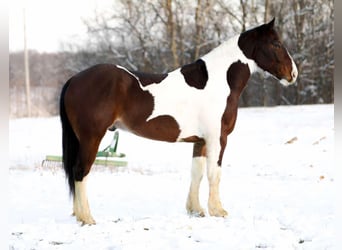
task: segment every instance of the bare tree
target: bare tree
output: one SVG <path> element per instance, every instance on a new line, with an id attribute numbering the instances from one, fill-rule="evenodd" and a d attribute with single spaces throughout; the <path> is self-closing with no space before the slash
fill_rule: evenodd
<path id="1" fill-rule="evenodd" d="M 203 55 L 230 37 L 262 22 L 268 22 L 272 17 L 276 17 L 276 28 L 284 43 L 298 65 L 299 75 L 296 86 L 284 88 L 273 78 L 264 79 L 256 74 L 252 77 L 240 100 L 240 106 L 265 106 L 287 104 L 332 103 L 334 100 L 333 74 L 334 70 L 334 11 L 333 0 L 241 0 L 232 2 L 227 0 L 157 0 L 151 1 L 129 0 L 113 0 L 113 7 L 103 12 L 94 12 L 94 16 L 84 21 L 89 33 L 87 42 L 83 44 L 71 43 L 65 46 L 69 52 L 44 54 L 29 51 L 32 106 L 32 115 L 53 115 L 58 113 L 58 96 L 61 86 L 71 75 L 97 63 L 112 63 L 121 65 L 134 70 L 163 73 L 195 60 Z M 9 69 L 10 85 L 11 116 L 23 116 L 26 111 L 23 52 L 10 54 L 10 65 Z"/>
<path id="2" fill-rule="evenodd" d="M 333 0 L 316 0 L 276 0 L 272 1 L 266 0 L 241 0 L 233 2 L 224 0 L 197 0 L 196 2 L 188 0 L 169 0 L 143 1 L 131 0 L 127 1 L 117 0 L 122 5 L 108 18 L 104 19 L 97 15 L 94 20 L 102 20 L 102 22 L 88 22 L 89 30 L 94 30 L 107 34 L 107 37 L 116 37 L 117 43 L 111 39 L 100 39 L 101 48 L 108 47 L 114 59 L 112 61 L 124 63 L 129 68 L 152 71 L 168 71 L 194 60 L 207 52 L 229 37 L 261 22 L 268 22 L 271 18 L 276 17 L 276 29 L 298 65 L 300 75 L 297 86 L 285 89 L 277 84 L 273 79 L 263 79 L 258 76 L 253 76 L 249 85 L 242 97 L 241 105 L 259 105 L 296 104 L 318 102 L 331 102 L 333 98 L 333 91 L 332 78 L 334 65 L 333 50 L 334 46 L 333 31 Z M 329 91 L 322 91 L 328 87 Z M 117 22 L 112 22 L 113 17 Z M 117 23 L 113 26 L 108 24 Z M 254 101 L 253 97 L 259 99 Z"/>
<path id="3" fill-rule="evenodd" d="M 170 44 L 173 60 L 173 67 L 175 68 L 179 67 L 178 51 L 176 38 L 177 34 L 177 31 L 174 19 L 173 11 L 172 6 L 173 1 L 171 0 L 166 0 L 166 6 L 164 7 L 166 14 L 167 18 L 166 27 L 167 32 L 170 42 L 171 46 Z"/>

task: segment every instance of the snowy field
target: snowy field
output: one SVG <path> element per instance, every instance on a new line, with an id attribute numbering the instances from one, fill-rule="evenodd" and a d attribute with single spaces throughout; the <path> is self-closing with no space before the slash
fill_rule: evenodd
<path id="1" fill-rule="evenodd" d="M 120 131 L 119 151 L 127 154 L 128 166 L 119 168 L 99 167 L 93 168 L 88 181 L 88 190 L 90 207 L 97 224 L 93 226 L 80 226 L 70 214 L 72 209 L 64 174 L 60 167 L 53 165 L 42 167 L 41 162 L 47 154 L 61 154 L 61 133 L 59 117 L 10 120 L 10 167 L 9 180 L 10 214 L 10 249 L 163 249 L 216 249 L 246 249 L 342 249 L 342 245 L 336 241 L 334 204 L 336 184 L 334 161 L 334 105 L 314 105 L 308 106 L 262 108 L 240 108 L 235 131 L 229 137 L 222 168 L 221 195 L 223 205 L 229 214 L 227 218 L 204 217 L 200 218 L 188 217 L 185 206 L 190 180 L 192 145 L 184 143 L 174 144 L 150 141 Z M 206 207 L 208 195 L 207 180 L 202 181 L 200 197 L 202 206 Z M 101 149 L 110 143 L 113 134 L 108 132 L 102 142 Z"/>

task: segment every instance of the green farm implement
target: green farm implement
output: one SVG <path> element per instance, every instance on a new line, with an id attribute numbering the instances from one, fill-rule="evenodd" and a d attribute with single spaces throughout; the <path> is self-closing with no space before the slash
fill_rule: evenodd
<path id="1" fill-rule="evenodd" d="M 118 154 L 117 149 L 119 138 L 119 132 L 115 130 L 113 138 L 109 146 L 108 146 L 102 150 L 97 152 L 96 158 L 94 162 L 94 165 L 110 166 L 115 167 L 122 167 L 127 166 L 127 162 L 124 153 L 119 153 Z M 46 155 L 46 156 L 42 163 L 43 166 L 49 165 L 51 163 L 62 163 L 62 156 L 60 155 Z"/>

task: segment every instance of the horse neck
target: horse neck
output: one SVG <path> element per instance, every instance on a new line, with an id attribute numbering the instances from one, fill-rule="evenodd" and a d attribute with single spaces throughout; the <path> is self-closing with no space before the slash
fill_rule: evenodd
<path id="1" fill-rule="evenodd" d="M 209 72 L 221 73 L 225 72 L 226 73 L 230 66 L 234 63 L 239 61 L 243 63 L 248 64 L 251 75 L 252 74 L 260 69 L 254 61 L 247 58 L 243 53 L 239 47 L 238 44 L 239 35 L 237 35 L 224 42 L 220 45 L 201 58 L 205 61 Z"/>

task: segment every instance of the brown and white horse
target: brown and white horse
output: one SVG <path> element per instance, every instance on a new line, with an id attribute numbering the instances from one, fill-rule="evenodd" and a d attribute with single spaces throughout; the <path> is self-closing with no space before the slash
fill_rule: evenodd
<path id="1" fill-rule="evenodd" d="M 298 74 L 295 63 L 281 42 L 274 28 L 274 18 L 272 21 L 237 35 L 194 62 L 183 66 L 167 74 L 153 74 L 131 71 L 117 65 L 99 64 L 77 74 L 67 81 L 62 90 L 60 101 L 60 114 L 63 131 L 63 163 L 73 200 L 73 212 L 77 219 L 84 224 L 96 224 L 90 213 L 86 191 L 86 180 L 97 153 L 100 142 L 107 130 L 123 129 L 146 138 L 170 142 L 194 142 L 191 176 L 192 176 L 186 207 L 189 214 L 203 217 L 205 213 L 199 202 L 199 187 L 206 165 L 209 188 L 208 211 L 211 216 L 225 217 L 227 213 L 222 207 L 219 194 L 219 185 L 221 177 L 221 166 L 228 135 L 233 131 L 237 116 L 238 100 L 251 74 L 257 71 L 267 72 L 275 77 L 285 86 L 295 82 Z"/>

